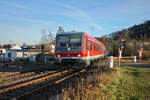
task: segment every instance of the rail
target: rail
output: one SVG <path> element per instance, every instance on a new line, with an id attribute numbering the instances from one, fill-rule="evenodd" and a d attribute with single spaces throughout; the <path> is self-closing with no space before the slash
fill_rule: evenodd
<path id="1" fill-rule="evenodd" d="M 23 87 L 29 85 L 41 82 L 44 80 L 46 80 L 55 76 L 68 72 L 68 70 L 64 70 L 66 71 L 58 72 L 57 72 L 51 75 L 44 76 L 34 80 L 30 80 L 26 82 L 21 83 L 14 86 L 11 86 L 0 90 L 0 94 L 5 93 L 11 90 L 12 90 Z"/>
<path id="2" fill-rule="evenodd" d="M 58 84 L 63 81 L 76 75 L 85 71 L 85 69 L 78 71 L 68 71 L 70 70 L 59 71 L 50 75 L 33 80 L 23 83 L 10 87 L 6 88 L 0 90 L 0 99 L 4 99 L 4 100 L 6 99 L 9 100 L 7 99 L 11 100 L 9 99 L 13 100 L 17 100 L 22 98 L 26 98 L 25 97 L 36 92 L 54 84 Z M 11 94 L 12 92 L 12 95 L 17 95 L 15 94 L 14 94 L 15 92 L 13 94 L 13 90 L 21 93 L 22 94 L 20 94 L 16 96 L 10 97 L 4 95 L 2 95 L 6 93 L 6 94 L 8 93 L 9 95 L 9 90 Z M 56 80 L 50 81 L 52 82 L 47 82 L 47 84 L 44 84 L 37 86 L 39 88 L 36 88 L 36 85 L 35 88 L 34 90 L 34 85 L 38 84 L 37 85 L 40 84 L 46 80 L 52 79 L 50 78 L 53 78 Z M 54 78 L 57 77 L 57 76 L 61 76 L 59 78 L 55 78 L 57 79 Z M 25 87 L 28 86 L 29 87 L 29 91 L 28 88 Z M 27 90 L 27 91 L 24 90 L 28 89 Z M 24 86 L 25 88 L 23 89 Z M 18 90 L 19 89 L 21 90 Z"/>

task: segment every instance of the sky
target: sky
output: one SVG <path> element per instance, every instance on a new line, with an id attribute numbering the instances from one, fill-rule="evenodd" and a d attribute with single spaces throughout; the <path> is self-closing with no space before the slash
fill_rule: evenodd
<path id="1" fill-rule="evenodd" d="M 73 30 L 85 32 L 95 37 L 100 37 L 104 35 L 106 35 L 113 32 L 119 31 L 125 28 L 131 27 L 136 24 L 137 25 L 143 23 L 147 20 L 150 20 L 150 0 L 0 0 L 0 44 L 13 43 L 20 44 L 20 45 L 24 43 L 24 42 L 28 44 L 35 44 L 39 43 L 42 36 L 42 30 L 46 30 L 47 34 L 51 31 L 53 33 L 53 37 L 55 37 L 58 27 L 61 26 L 63 27 L 65 31 L 71 31 Z"/>

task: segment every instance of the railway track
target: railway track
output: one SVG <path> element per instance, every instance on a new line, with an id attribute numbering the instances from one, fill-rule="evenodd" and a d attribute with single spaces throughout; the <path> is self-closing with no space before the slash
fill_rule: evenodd
<path id="1" fill-rule="evenodd" d="M 13 72 L 5 73 L 7 72 L 1 73 L 1 77 L 0 75 L 1 78 L 5 78 L 19 75 L 19 74 L 31 72 L 38 72 L 46 70 L 43 68 L 34 68 L 36 69 L 25 70 L 18 72 Z"/>
<path id="2" fill-rule="evenodd" d="M 16 75 L 20 74 L 20 72 L 11 72 L 9 73 L 4 73 L 0 76 L 3 78 Z"/>
<path id="3" fill-rule="evenodd" d="M 0 89 L 1 88 L 12 84 L 16 84 L 15 83 L 24 81 L 35 76 L 43 75 L 47 73 L 49 73 L 49 71 L 46 71 L 49 69 L 41 68 L 36 68 L 38 69 L 23 70 L 25 71 L 18 72 L 14 72 L 1 74 L 0 78 L 1 77 Z"/>
<path id="4" fill-rule="evenodd" d="M 47 72 L 43 72 L 39 73 L 33 72 L 26 73 L 17 75 L 16 76 L 8 77 L 2 80 L 3 81 L 9 81 L 9 83 L 5 83 L 1 84 L 0 89 L 7 87 L 11 85 L 17 84 L 17 83 L 26 81 L 30 79 L 37 78 L 35 77 L 40 77 L 49 73 L 53 73 L 53 71 L 49 71 Z"/>
<path id="5" fill-rule="evenodd" d="M 57 84 L 73 76 L 78 74 L 79 73 L 83 71 L 83 70 L 77 72 L 66 70 L 62 70 L 64 71 L 60 71 L 53 73 L 49 73 L 45 75 L 38 77 L 37 77 L 33 79 L 27 80 L 23 82 L 18 83 L 14 85 L 8 86 L 4 88 L 0 89 L 0 99 L 5 100 L 17 100 L 23 98 L 24 98 L 29 95 L 34 93 L 35 92 L 48 87 L 49 86 L 54 85 L 52 84 Z"/>

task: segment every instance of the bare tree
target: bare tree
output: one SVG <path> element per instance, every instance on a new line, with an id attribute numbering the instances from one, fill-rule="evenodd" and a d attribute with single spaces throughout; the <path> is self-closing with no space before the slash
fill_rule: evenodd
<path id="1" fill-rule="evenodd" d="M 53 32 L 52 34 L 51 30 L 49 30 L 49 42 L 52 43 L 53 41 Z"/>
<path id="2" fill-rule="evenodd" d="M 64 30 L 62 26 L 59 26 L 57 31 L 57 35 L 58 34 L 62 32 L 64 32 Z"/>
<path id="3" fill-rule="evenodd" d="M 47 33 L 46 35 L 46 30 L 44 28 L 41 33 L 42 33 L 41 42 L 39 43 L 44 44 L 50 43 L 49 42 L 49 38 Z"/>

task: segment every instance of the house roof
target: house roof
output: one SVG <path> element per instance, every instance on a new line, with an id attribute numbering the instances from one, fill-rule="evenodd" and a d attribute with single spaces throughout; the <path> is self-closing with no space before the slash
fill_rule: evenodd
<path id="1" fill-rule="evenodd" d="M 15 44 L 2 44 L 4 45 L 0 45 L 0 48 L 5 49 L 9 49 L 17 45 Z"/>
<path id="2" fill-rule="evenodd" d="M 36 49 L 37 47 L 37 45 L 24 45 L 20 47 L 23 49 Z"/>

